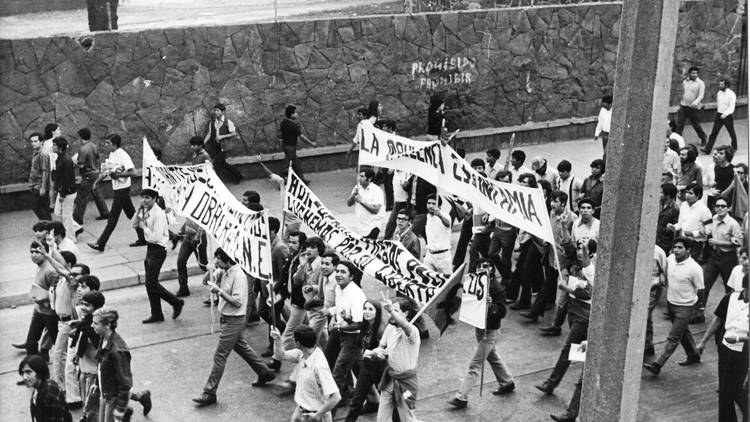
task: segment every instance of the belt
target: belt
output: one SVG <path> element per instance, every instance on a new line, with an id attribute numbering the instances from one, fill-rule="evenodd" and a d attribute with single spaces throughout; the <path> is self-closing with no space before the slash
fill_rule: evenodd
<path id="1" fill-rule="evenodd" d="M 347 331 L 340 331 L 340 334 L 351 335 L 357 335 L 361 332 L 359 331 L 351 331 L 353 332 Z"/>
<path id="2" fill-rule="evenodd" d="M 439 254 L 447 252 L 449 252 L 450 249 L 444 249 L 442 250 L 432 251 L 428 251 L 429 253 L 434 254 Z"/>
<path id="3" fill-rule="evenodd" d="M 59 321 L 63 322 L 67 322 L 72 320 L 72 317 L 70 316 L 58 316 Z"/>
<path id="4" fill-rule="evenodd" d="M 299 406 L 298 407 L 299 411 L 304 414 L 317 413 L 314 411 L 310 410 L 303 408 L 305 407 Z"/>
<path id="5" fill-rule="evenodd" d="M 147 246 L 150 247 L 154 247 L 163 249 L 167 249 L 165 247 L 159 244 L 151 242 L 147 242 Z"/>

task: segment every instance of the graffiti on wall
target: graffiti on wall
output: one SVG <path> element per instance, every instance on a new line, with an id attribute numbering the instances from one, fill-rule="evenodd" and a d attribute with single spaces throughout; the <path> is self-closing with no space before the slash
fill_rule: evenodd
<path id="1" fill-rule="evenodd" d="M 476 59 L 459 56 L 441 58 L 437 59 L 425 61 L 416 61 L 411 63 L 411 74 L 412 80 L 419 82 L 419 89 L 429 90 L 444 87 L 468 84 L 472 83 L 476 78 L 477 73 L 476 66 Z"/>

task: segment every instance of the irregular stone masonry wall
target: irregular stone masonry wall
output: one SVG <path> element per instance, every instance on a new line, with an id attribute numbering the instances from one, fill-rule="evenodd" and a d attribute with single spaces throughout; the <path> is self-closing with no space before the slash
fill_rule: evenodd
<path id="1" fill-rule="evenodd" d="M 447 97 L 454 126 L 469 129 L 513 125 L 525 122 L 596 115 L 600 96 L 613 85 L 620 10 L 620 4 L 596 4 L 584 6 L 549 7 L 419 15 L 384 16 L 215 27 L 181 28 L 129 33 L 103 33 L 93 36 L 93 46 L 87 50 L 72 38 L 0 40 L 0 184 L 23 182 L 27 177 L 31 152 L 23 137 L 51 122 L 59 122 L 67 139 L 74 140 L 77 128 L 89 127 L 98 139 L 109 132 L 122 133 L 125 148 L 140 167 L 140 138 L 146 134 L 154 147 L 161 147 L 166 162 L 187 161 L 189 136 L 205 133 L 209 110 L 218 100 L 227 104 L 227 114 L 237 125 L 241 138 L 230 145 L 230 155 L 251 155 L 279 150 L 278 127 L 286 104 L 297 104 L 308 136 L 322 145 L 349 143 L 356 123 L 354 111 L 376 97 L 384 106 L 384 118 L 395 120 L 402 135 L 419 135 L 426 129 L 426 113 L 430 95 L 439 93 Z M 682 71 L 694 63 L 699 66 L 708 85 L 706 102 L 714 99 L 717 74 L 737 75 L 741 32 L 740 17 L 733 12 L 736 0 L 683 3 L 674 66 L 671 104 L 678 103 Z"/>

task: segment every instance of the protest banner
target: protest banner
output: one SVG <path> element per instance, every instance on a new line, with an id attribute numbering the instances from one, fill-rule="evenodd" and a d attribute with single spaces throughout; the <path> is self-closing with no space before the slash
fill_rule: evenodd
<path id="1" fill-rule="evenodd" d="M 476 274 L 472 273 L 464 278 L 463 287 L 463 292 L 459 316 L 459 320 L 467 323 L 479 329 L 485 329 L 488 300 L 487 299 L 489 283 L 487 274 Z"/>
<path id="2" fill-rule="evenodd" d="M 473 169 L 455 150 L 439 141 L 416 141 L 377 129 L 371 123 L 364 121 L 358 126 L 359 132 L 356 137 L 360 142 L 359 165 L 370 165 L 405 171 L 414 174 L 445 191 L 478 206 L 495 217 L 551 243 L 555 243 L 542 190 L 490 180 Z"/>
<path id="3" fill-rule="evenodd" d="M 143 188 L 154 189 L 165 199 L 165 206 L 177 215 L 190 219 L 204 229 L 211 238 L 251 276 L 267 280 L 272 279 L 271 250 L 266 212 L 253 212 L 243 206 L 223 184 L 210 164 L 183 166 L 166 166 L 157 160 L 145 137 L 143 146 L 144 156 Z"/>
<path id="4" fill-rule="evenodd" d="M 388 240 L 379 241 L 359 236 L 338 221 L 318 198 L 290 168 L 287 180 L 285 198 L 283 206 L 284 211 L 295 215 L 340 255 L 351 262 L 365 273 L 377 279 L 388 287 L 413 299 L 421 305 L 428 303 L 447 282 L 450 275 L 440 273 L 427 268 L 400 243 Z"/>

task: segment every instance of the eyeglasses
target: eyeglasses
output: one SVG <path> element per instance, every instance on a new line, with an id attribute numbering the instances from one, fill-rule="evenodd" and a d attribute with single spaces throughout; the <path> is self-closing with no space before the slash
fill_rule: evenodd
<path id="1" fill-rule="evenodd" d="M 483 263 L 478 265 L 478 268 L 490 268 L 492 267 L 491 264 L 485 263 Z"/>
<path id="2" fill-rule="evenodd" d="M 396 220 L 401 221 L 407 221 L 410 220 L 406 217 L 397 217 Z"/>
<path id="3" fill-rule="evenodd" d="M 724 204 L 715 204 L 715 208 L 728 208 L 728 205 Z"/>

